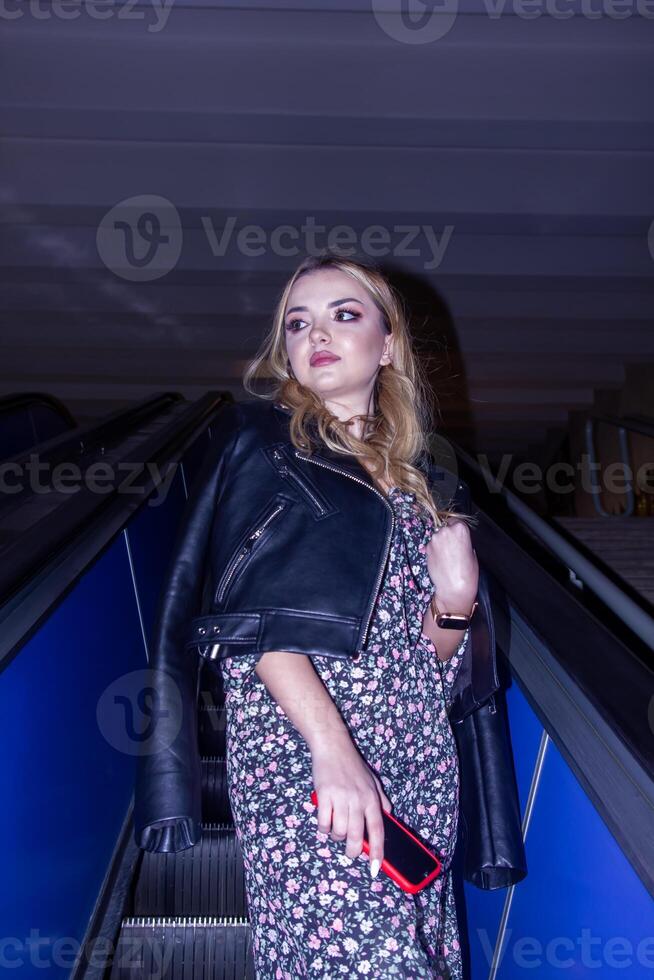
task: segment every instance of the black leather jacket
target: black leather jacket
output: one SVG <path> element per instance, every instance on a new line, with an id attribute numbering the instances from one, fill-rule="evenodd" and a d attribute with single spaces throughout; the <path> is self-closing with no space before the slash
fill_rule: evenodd
<path id="1" fill-rule="evenodd" d="M 159 706 L 156 731 L 138 762 L 134 817 L 136 842 L 147 850 L 177 850 L 195 843 L 200 837 L 200 766 L 197 747 L 196 688 L 200 657 L 211 659 L 276 650 L 357 659 L 364 654 L 374 606 L 382 581 L 393 532 L 394 511 L 367 471 L 353 456 L 341 456 L 323 446 L 311 456 L 295 449 L 289 438 L 289 410 L 269 401 L 230 403 L 220 415 L 210 446 L 184 512 L 157 615 L 150 663 L 152 686 L 157 690 Z M 449 717 L 453 723 L 462 721 L 498 689 L 493 619 L 485 572 L 480 567 L 479 604 L 470 624 L 470 642 L 455 683 Z M 459 479 L 453 501 L 459 511 L 470 512 L 468 486 Z M 443 471 L 425 461 L 422 465 L 436 496 Z M 163 830 L 152 825 L 168 820 Z"/>

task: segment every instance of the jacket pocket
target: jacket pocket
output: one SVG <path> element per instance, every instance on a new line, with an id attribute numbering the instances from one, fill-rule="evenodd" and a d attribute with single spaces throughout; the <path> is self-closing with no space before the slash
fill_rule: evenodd
<path id="1" fill-rule="evenodd" d="M 273 525 L 292 504 L 290 500 L 280 497 L 276 497 L 247 532 L 230 558 L 219 580 L 214 593 L 214 602 L 219 604 L 224 601 L 230 589 L 246 567 L 263 540 L 267 538 Z"/>
<path id="2" fill-rule="evenodd" d="M 283 448 L 274 446 L 264 450 L 268 459 L 281 477 L 297 489 L 310 506 L 316 516 L 320 518 L 332 514 L 337 511 L 317 488 L 311 479 L 302 473 L 298 469 L 289 459 Z"/>

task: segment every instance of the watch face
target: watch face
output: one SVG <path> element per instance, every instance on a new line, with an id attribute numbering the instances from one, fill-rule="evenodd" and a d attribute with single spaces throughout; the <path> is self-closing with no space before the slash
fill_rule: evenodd
<path id="1" fill-rule="evenodd" d="M 440 614 L 436 620 L 438 627 L 444 629 L 465 630 L 467 627 L 469 622 L 468 617 L 454 614 Z"/>

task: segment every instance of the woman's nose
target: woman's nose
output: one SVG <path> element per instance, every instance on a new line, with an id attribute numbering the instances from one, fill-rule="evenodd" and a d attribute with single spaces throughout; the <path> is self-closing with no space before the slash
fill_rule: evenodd
<path id="1" fill-rule="evenodd" d="M 327 325 L 323 323 L 320 319 L 316 319 L 310 329 L 309 336 L 310 341 L 315 344 L 326 341 L 328 342 L 331 338 L 331 334 Z"/>

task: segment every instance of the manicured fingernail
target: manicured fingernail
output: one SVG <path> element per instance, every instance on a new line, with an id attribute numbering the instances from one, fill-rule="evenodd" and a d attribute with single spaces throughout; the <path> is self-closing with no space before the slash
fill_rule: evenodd
<path id="1" fill-rule="evenodd" d="M 370 873 L 372 878 L 376 878 L 380 868 L 381 864 L 378 859 L 374 859 L 371 863 L 370 868 Z"/>

